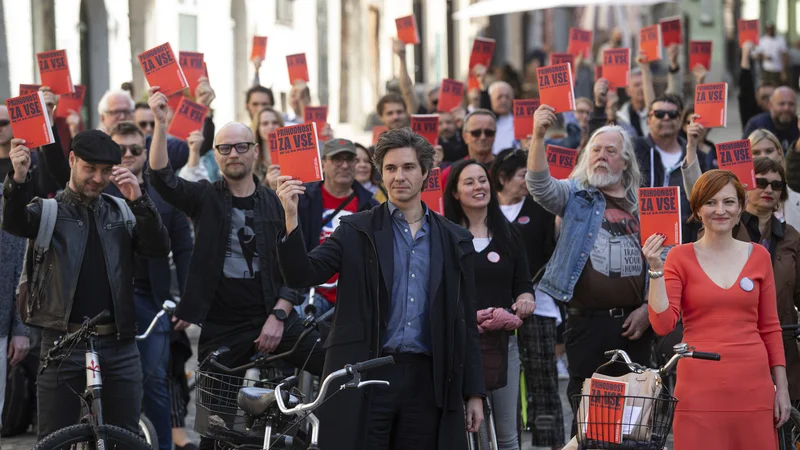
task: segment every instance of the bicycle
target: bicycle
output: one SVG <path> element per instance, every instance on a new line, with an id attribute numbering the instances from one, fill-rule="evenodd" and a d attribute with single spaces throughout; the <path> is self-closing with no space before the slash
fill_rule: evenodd
<path id="1" fill-rule="evenodd" d="M 678 400 L 667 389 L 663 389 L 663 377 L 683 358 L 690 358 L 714 361 L 721 360 L 720 354 L 696 351 L 686 343 L 680 343 L 673 347 L 674 354 L 665 365 L 657 369 L 649 368 L 632 361 L 624 350 L 610 350 L 605 352 L 605 356 L 610 357 L 609 364 L 617 362 L 621 358 L 633 374 L 652 374 L 658 387 L 655 397 L 612 394 L 575 394 L 572 399 L 578 427 L 577 441 L 579 449 L 616 449 L 620 450 L 663 449 L 671 429 L 674 413 Z"/>
<path id="2" fill-rule="evenodd" d="M 324 321 L 334 314 L 333 308 L 318 318 L 307 316 L 303 323 L 304 329 L 292 348 L 281 354 L 262 356 L 246 364 L 231 369 L 217 360 L 229 350 L 224 347 L 212 352 L 201 362 L 196 373 L 196 407 L 195 430 L 203 437 L 214 440 L 224 449 L 264 449 L 268 448 L 305 449 L 308 432 L 300 427 L 302 419 L 294 421 L 279 410 L 275 398 L 277 385 L 288 380 L 292 381 L 291 393 L 284 391 L 284 402 L 295 407 L 305 395 L 296 389 L 299 378 L 294 375 L 280 381 L 246 375 L 253 369 L 263 370 L 272 363 L 295 353 L 302 341 Z M 315 436 L 314 423 L 310 423 L 312 429 L 311 436 Z M 322 390 L 318 398 L 325 396 Z"/>
<path id="3" fill-rule="evenodd" d="M 800 449 L 800 411 L 793 406 L 790 412 L 790 418 L 788 422 L 778 430 L 779 436 L 779 448 L 782 450 L 795 450 Z M 788 331 L 793 332 L 794 338 L 800 340 L 800 325 L 782 325 L 781 327 L 783 331 Z"/>
<path id="4" fill-rule="evenodd" d="M 95 350 L 97 334 L 95 328 L 100 321 L 110 316 L 109 310 L 103 310 L 94 318 L 85 320 L 79 330 L 61 337 L 48 352 L 38 372 L 43 373 L 51 363 L 60 362 L 68 358 L 80 343 L 86 343 L 86 389 L 80 397 L 86 412 L 78 424 L 66 427 L 49 434 L 35 446 L 33 450 L 54 450 L 80 448 L 143 450 L 152 450 L 150 445 L 134 433 L 117 426 L 105 424 L 103 419 L 102 400 L 101 402 L 103 385 L 99 353 Z"/>

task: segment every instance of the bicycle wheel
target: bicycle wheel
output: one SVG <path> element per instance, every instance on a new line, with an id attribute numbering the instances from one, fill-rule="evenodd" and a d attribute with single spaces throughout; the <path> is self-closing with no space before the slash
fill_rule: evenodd
<path id="1" fill-rule="evenodd" d="M 90 424 L 80 424 L 64 428 L 49 435 L 34 446 L 33 450 L 74 450 L 72 449 L 94 448 L 94 443 L 95 437 Z M 102 428 L 106 430 L 107 436 L 106 448 L 110 450 L 153 450 L 151 446 L 134 433 L 118 427 L 110 425 L 103 425 Z"/>
<path id="2" fill-rule="evenodd" d="M 790 424 L 790 430 L 787 437 L 791 438 L 789 442 L 791 444 L 790 449 L 795 450 L 800 449 L 800 411 L 794 408 L 792 408 L 790 412 L 790 421 L 786 424 Z"/>
<path id="3" fill-rule="evenodd" d="M 153 424 L 146 416 L 144 413 L 141 413 L 139 421 L 139 434 L 142 439 L 146 442 L 154 449 L 158 449 L 159 447 L 158 438 L 157 433 Z"/>

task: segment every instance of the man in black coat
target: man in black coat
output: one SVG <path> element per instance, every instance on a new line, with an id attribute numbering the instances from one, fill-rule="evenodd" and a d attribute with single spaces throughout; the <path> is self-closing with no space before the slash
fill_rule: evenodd
<path id="1" fill-rule="evenodd" d="M 429 210 L 419 197 L 433 164 L 433 146 L 407 128 L 384 132 L 376 145 L 374 163 L 381 171 L 390 198 L 386 204 L 342 218 L 340 225 L 324 243 L 307 254 L 298 226 L 297 199 L 306 191 L 301 181 L 285 176 L 279 178 L 277 190 L 286 214 L 286 235 L 279 237 L 278 258 L 281 271 L 289 287 L 299 288 L 321 284 L 338 271 L 339 279 L 335 316 L 327 343 L 324 376 L 348 364 L 388 355 L 394 356 L 395 364 L 366 373 L 366 378 L 390 381 L 391 387 L 369 387 L 362 390 L 347 390 L 330 397 L 320 410 L 320 446 L 332 449 L 410 449 L 417 450 L 466 448 L 465 407 L 466 400 L 466 429 L 475 432 L 483 418 L 482 401 L 485 391 L 477 332 L 473 265 L 474 249 L 468 232 Z"/>

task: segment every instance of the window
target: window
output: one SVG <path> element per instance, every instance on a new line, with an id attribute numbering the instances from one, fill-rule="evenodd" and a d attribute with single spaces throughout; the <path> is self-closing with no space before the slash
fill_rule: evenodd
<path id="1" fill-rule="evenodd" d="M 293 8 L 294 4 L 293 0 L 276 0 L 276 22 L 286 25 L 292 25 L 293 19 Z"/>
<path id="2" fill-rule="evenodd" d="M 197 15 L 179 13 L 179 49 L 185 51 L 198 51 L 198 30 Z"/>

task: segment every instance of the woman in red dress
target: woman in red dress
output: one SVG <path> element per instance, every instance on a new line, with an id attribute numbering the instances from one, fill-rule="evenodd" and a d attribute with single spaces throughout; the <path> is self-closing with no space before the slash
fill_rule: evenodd
<path id="1" fill-rule="evenodd" d="M 701 221 L 706 232 L 697 242 L 678 246 L 670 250 L 664 264 L 659 257 L 665 237 L 657 234 L 649 237 L 642 249 L 650 265 L 649 318 L 654 329 L 660 336 L 669 333 L 683 313 L 684 341 L 705 351 L 719 353 L 722 361 L 716 362 L 687 359 L 679 363 L 675 394 L 678 399 L 674 422 L 675 450 L 693 450 L 778 449 L 776 428 L 788 420 L 790 406 L 780 325 L 778 319 L 773 271 L 769 252 L 761 245 L 735 240 L 732 231 L 744 209 L 745 195 L 743 187 L 730 171 L 711 170 L 700 177 L 692 191 L 690 202 L 693 220 Z"/>

